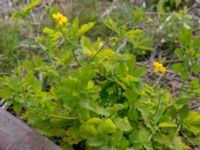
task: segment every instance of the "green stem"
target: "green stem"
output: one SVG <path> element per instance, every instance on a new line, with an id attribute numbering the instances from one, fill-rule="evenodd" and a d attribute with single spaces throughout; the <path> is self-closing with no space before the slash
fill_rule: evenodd
<path id="1" fill-rule="evenodd" d="M 156 108 L 156 110 L 154 114 L 153 113 L 153 117 L 155 117 L 157 113 L 161 103 L 161 96 L 163 96 L 165 92 L 166 91 L 162 91 L 164 92 L 159 95 L 158 104 Z"/>
<path id="2" fill-rule="evenodd" d="M 153 86 L 154 89 L 156 86 L 157 86 L 164 75 L 164 73 L 160 75 L 156 82 Z"/>
<path id="3" fill-rule="evenodd" d="M 190 140 L 190 136 L 189 138 L 185 133 L 181 131 L 181 133 L 188 141 L 193 147 L 194 149 L 195 145 L 195 144 L 192 140 L 191 138 Z"/>
<path id="4" fill-rule="evenodd" d="M 72 53 L 75 60 L 79 66 L 82 66 L 78 59 L 77 58 L 74 50 L 72 48 Z M 60 30 L 65 41 L 66 42 L 71 43 L 69 44 L 75 45 L 67 39 L 64 34 L 60 25 L 59 28 L 60 26 Z"/>
<path id="5" fill-rule="evenodd" d="M 104 43 L 103 45 L 98 48 L 96 54 L 95 52 L 95 56 L 94 54 L 93 56 L 88 62 L 88 64 L 93 61 L 96 57 L 101 51 L 102 49 L 103 51 L 103 49 L 107 44 L 109 40 L 109 38 L 107 38 L 107 39 Z"/>
<path id="6" fill-rule="evenodd" d="M 51 115 L 46 112 L 38 110 L 31 106 L 31 107 L 26 105 L 21 102 L 14 100 L 16 102 L 20 104 L 24 107 L 31 111 L 35 112 L 39 114 L 47 116 L 61 119 L 71 120 L 75 120 L 78 118 L 74 117 L 66 117 L 62 116 L 54 115 L 51 114 Z"/>

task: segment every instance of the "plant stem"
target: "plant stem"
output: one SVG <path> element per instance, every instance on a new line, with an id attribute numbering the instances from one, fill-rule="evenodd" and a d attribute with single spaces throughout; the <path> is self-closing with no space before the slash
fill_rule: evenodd
<path id="1" fill-rule="evenodd" d="M 153 84 L 153 88 L 155 88 L 157 86 L 164 75 L 165 74 L 161 74 L 154 85 Z"/>
<path id="2" fill-rule="evenodd" d="M 184 132 L 180 131 L 181 133 L 188 141 L 193 147 L 194 148 L 195 147 L 195 143 L 190 139 L 191 138 L 187 136 Z"/>
<path id="3" fill-rule="evenodd" d="M 72 48 L 72 53 L 75 60 L 79 66 L 82 66 L 78 59 L 77 58 L 74 50 Z M 65 42 L 69 42 L 70 43 L 73 45 L 75 45 L 67 39 L 64 34 L 61 27 L 60 26 L 60 30 L 65 41 Z"/>
<path id="4" fill-rule="evenodd" d="M 43 115 L 56 118 L 70 120 L 75 120 L 78 118 L 74 117 L 69 117 L 59 116 L 46 113 L 48 112 L 41 111 L 37 109 L 35 109 L 35 108 L 31 106 L 31 107 L 24 104 L 18 101 L 14 100 L 16 102 L 21 104 L 21 105 L 29 110 L 37 113 Z"/>

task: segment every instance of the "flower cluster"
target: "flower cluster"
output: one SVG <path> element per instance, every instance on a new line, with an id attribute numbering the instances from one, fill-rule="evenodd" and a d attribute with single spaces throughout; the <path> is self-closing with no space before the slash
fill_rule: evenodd
<path id="1" fill-rule="evenodd" d="M 52 16 L 59 25 L 62 26 L 66 25 L 68 21 L 67 17 L 66 17 L 62 14 L 58 12 L 58 13 L 53 14 Z"/>
<path id="2" fill-rule="evenodd" d="M 165 73 L 166 72 L 166 68 L 162 65 L 164 64 L 160 64 L 159 62 L 154 62 L 154 72 L 158 72 Z"/>

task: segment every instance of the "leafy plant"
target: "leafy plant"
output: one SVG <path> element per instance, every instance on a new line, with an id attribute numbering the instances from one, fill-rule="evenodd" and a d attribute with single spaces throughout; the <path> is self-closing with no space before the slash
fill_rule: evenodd
<path id="1" fill-rule="evenodd" d="M 184 95 L 186 91 L 173 99 L 169 90 L 150 86 L 141 78 L 146 75 L 148 68 L 136 65 L 136 56 L 129 52 L 123 53 L 109 46 L 110 40 L 106 41 L 99 39 L 93 41 L 84 34 L 93 27 L 95 23 L 91 22 L 79 26 L 78 18 L 62 26 L 56 23 L 53 29 L 47 27 L 43 29 L 43 35 L 38 38 L 36 43 L 40 48 L 44 57 L 35 55 L 25 60 L 16 70 L 15 74 L 9 77 L 4 77 L 0 79 L 2 84 L 0 91 L 0 97 L 4 98 L 13 103 L 13 109 L 17 112 L 24 112 L 22 116 L 32 127 L 53 140 L 60 139 L 58 142 L 64 149 L 72 149 L 73 146 L 78 144 L 87 149 L 99 149 L 103 150 L 110 149 L 128 150 L 133 149 L 170 149 L 174 150 L 187 149 L 191 149 L 188 147 L 200 143 L 196 142 L 191 142 L 190 138 L 198 138 L 200 128 L 199 123 L 200 114 L 196 112 L 189 112 L 187 105 L 188 101 L 196 95 Z M 110 18 L 104 23 L 115 32 L 117 33 L 116 40 L 127 40 L 137 48 L 136 54 L 144 50 L 149 50 L 149 46 L 144 44 L 145 38 L 142 37 L 142 30 L 128 30 L 124 27 L 120 28 Z M 192 80 L 190 89 L 196 89 L 198 95 L 198 81 Z M 183 36 L 180 36 L 180 41 L 184 40 L 185 35 L 191 34 L 188 31 L 183 29 Z M 183 135 L 188 138 L 186 139 L 179 135 Z"/>
<path id="2" fill-rule="evenodd" d="M 199 47 L 200 49 L 199 40 L 200 42 L 200 37 L 193 37 L 192 31 L 184 27 L 182 27 L 179 35 L 179 39 L 181 47 L 180 49 L 176 49 L 176 51 L 175 51 L 179 58 L 179 59 L 181 62 L 174 65 L 173 67 L 176 72 L 180 72 L 182 77 L 185 78 L 192 74 L 199 74 L 200 72 L 199 62 L 200 52 Z"/>
<path id="3" fill-rule="evenodd" d="M 9 69 L 14 67 L 15 66 L 13 65 L 18 63 L 18 60 L 17 60 L 20 56 L 19 49 L 18 47 L 20 42 L 18 38 L 16 37 L 20 36 L 19 30 L 19 26 L 15 25 L 12 25 L 12 24 L 8 22 L 6 23 L 1 21 L 1 26 L 0 26 L 2 38 L 1 36 L 0 41 L 0 61 L 1 59 L 0 68 L 0 72 L 4 72 L 5 73 L 9 72 Z"/>

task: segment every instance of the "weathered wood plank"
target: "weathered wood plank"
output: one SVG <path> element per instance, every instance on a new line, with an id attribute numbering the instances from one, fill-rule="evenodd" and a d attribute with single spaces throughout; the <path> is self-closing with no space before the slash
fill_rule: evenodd
<path id="1" fill-rule="evenodd" d="M 37 133 L 23 122 L 15 117 L 13 115 L 6 111 L 0 108 L 0 150 L 61 150 L 60 148 L 53 143 L 48 139 L 44 137 Z"/>

